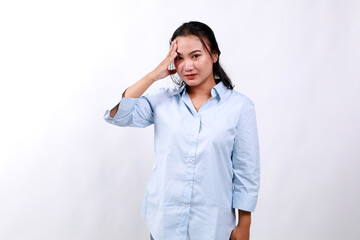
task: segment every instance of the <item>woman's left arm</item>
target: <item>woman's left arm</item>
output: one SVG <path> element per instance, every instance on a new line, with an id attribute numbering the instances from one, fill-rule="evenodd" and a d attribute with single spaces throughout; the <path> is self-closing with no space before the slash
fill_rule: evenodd
<path id="1" fill-rule="evenodd" d="M 256 206 L 260 184 L 260 158 L 258 138 L 257 128 L 254 104 L 250 99 L 246 98 L 244 101 L 237 126 L 236 133 L 232 155 L 233 175 L 233 192 L 232 207 L 235 209 L 239 209 L 250 212 L 254 211 Z"/>
<path id="2" fill-rule="evenodd" d="M 251 214 L 255 209 L 257 202 L 258 195 L 260 184 L 260 155 L 256 119 L 254 104 L 250 99 L 246 98 L 243 104 L 238 122 L 232 157 L 233 171 L 233 196 L 232 207 L 239 210 L 239 222 L 237 226 L 233 231 L 230 240 L 248 240 L 250 234 Z"/>

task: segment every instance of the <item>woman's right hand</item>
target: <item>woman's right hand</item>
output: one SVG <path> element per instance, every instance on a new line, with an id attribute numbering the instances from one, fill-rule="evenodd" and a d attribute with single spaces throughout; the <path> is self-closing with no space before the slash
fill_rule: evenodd
<path id="1" fill-rule="evenodd" d="M 156 81 L 166 77 L 171 74 L 173 74 L 177 71 L 175 70 L 171 70 L 171 72 L 168 68 L 169 66 L 174 60 L 177 56 L 177 41 L 175 40 L 173 40 L 172 44 L 171 42 L 171 47 L 169 52 L 164 60 L 152 71 L 153 79 Z"/>
<path id="2" fill-rule="evenodd" d="M 138 98 L 156 81 L 176 72 L 176 70 L 169 70 L 168 67 L 176 57 L 177 55 L 177 41 L 175 40 L 171 43 L 171 47 L 169 52 L 166 58 L 151 72 L 137 82 L 126 89 L 123 93 L 122 97 Z M 111 110 L 110 115 L 112 117 L 116 114 L 118 106 L 118 104 L 116 107 Z"/>

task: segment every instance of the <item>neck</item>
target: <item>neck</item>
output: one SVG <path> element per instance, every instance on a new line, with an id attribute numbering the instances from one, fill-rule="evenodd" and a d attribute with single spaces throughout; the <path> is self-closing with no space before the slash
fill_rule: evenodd
<path id="1" fill-rule="evenodd" d="M 187 91 L 189 95 L 196 96 L 211 96 L 211 90 L 216 84 L 214 77 L 212 75 L 212 78 L 208 80 L 197 86 L 187 86 Z"/>

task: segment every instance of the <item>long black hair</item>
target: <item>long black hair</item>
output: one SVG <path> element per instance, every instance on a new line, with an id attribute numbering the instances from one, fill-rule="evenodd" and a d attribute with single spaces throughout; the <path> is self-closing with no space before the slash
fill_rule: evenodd
<path id="1" fill-rule="evenodd" d="M 186 36 L 193 35 L 197 37 L 201 42 L 204 48 L 210 55 L 214 54 L 218 54 L 218 59 L 213 65 L 213 73 L 216 84 L 222 81 L 225 86 L 229 89 L 233 89 L 233 85 L 230 79 L 224 70 L 221 66 L 219 62 L 221 52 L 218 46 L 214 33 L 210 27 L 203 23 L 195 21 L 191 21 L 181 25 L 180 27 L 176 29 L 172 36 L 170 40 L 170 44 L 176 37 L 181 36 L 185 37 Z M 173 78 L 171 79 L 178 85 L 186 84 L 183 80 L 177 81 Z M 210 49 L 206 46 L 208 45 Z"/>

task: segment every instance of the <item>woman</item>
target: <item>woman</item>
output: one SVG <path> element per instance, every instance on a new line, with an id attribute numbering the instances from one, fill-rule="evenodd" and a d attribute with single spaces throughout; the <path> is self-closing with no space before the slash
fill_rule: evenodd
<path id="1" fill-rule="evenodd" d="M 145 195 L 142 212 L 151 234 L 151 239 L 160 240 L 228 240 L 249 240 L 251 212 L 255 210 L 259 188 L 259 150 L 254 105 L 250 99 L 234 90 L 231 82 L 219 63 L 220 51 L 213 32 L 207 25 L 199 22 L 188 22 L 179 27 L 172 36 L 170 51 L 164 60 L 149 74 L 125 90 L 123 97 L 119 104 L 110 111 L 106 111 L 104 118 L 110 123 L 120 126 L 145 127 L 154 124 L 155 134 L 155 162 Z M 142 96 L 152 83 L 169 75 L 173 76 L 178 75 L 180 81 L 173 79 L 180 87 L 174 89 L 162 88 L 152 93 Z M 236 226 L 235 208 L 239 211 L 239 220 Z M 171 63 L 174 63 L 175 70 L 168 70 Z"/>

